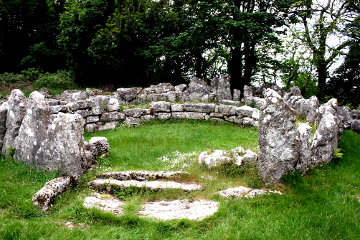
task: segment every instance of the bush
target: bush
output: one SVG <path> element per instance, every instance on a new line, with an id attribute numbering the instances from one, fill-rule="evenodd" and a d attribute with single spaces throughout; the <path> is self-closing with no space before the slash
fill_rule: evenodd
<path id="1" fill-rule="evenodd" d="M 47 88 L 53 95 L 61 93 L 65 90 L 78 88 L 74 81 L 74 78 L 70 72 L 66 71 L 57 71 L 59 72 L 53 74 L 51 73 L 47 73 L 40 75 L 40 76 L 34 83 L 35 90 L 36 89 Z"/>

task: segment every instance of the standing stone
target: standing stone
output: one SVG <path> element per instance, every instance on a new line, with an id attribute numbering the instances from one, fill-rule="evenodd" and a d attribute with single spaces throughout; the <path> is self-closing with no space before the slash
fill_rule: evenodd
<path id="1" fill-rule="evenodd" d="M 0 151 L 2 148 L 4 139 L 6 131 L 6 123 L 8 108 L 8 103 L 6 102 L 0 104 Z"/>
<path id="2" fill-rule="evenodd" d="M 244 102 L 246 105 L 250 105 L 252 103 L 253 97 L 253 88 L 250 86 L 245 85 L 244 88 Z"/>
<path id="3" fill-rule="evenodd" d="M 45 100 L 44 96 L 36 91 L 31 94 L 27 102 L 27 108 L 26 113 L 21 126 L 19 130 L 19 134 L 15 141 L 15 158 L 23 162 L 32 167 L 40 168 L 41 163 L 34 161 L 36 159 L 39 152 L 42 148 L 42 143 L 47 140 L 47 129 L 51 122 L 51 112 L 49 107 Z"/>
<path id="4" fill-rule="evenodd" d="M 344 128 L 347 129 L 351 128 L 351 123 L 353 119 L 352 118 L 350 108 L 346 106 L 339 106 L 337 109 L 338 114 L 342 117 L 343 125 L 344 123 Z"/>
<path id="5" fill-rule="evenodd" d="M 6 124 L 6 131 L 3 144 L 2 151 L 5 155 L 8 155 L 9 151 L 10 148 L 14 148 L 15 146 L 15 139 L 17 136 L 19 132 L 20 127 L 26 111 L 26 100 L 25 96 L 20 90 L 16 89 L 11 92 L 8 102 L 8 108 Z"/>
<path id="6" fill-rule="evenodd" d="M 232 98 L 230 86 L 230 76 L 228 75 L 224 75 L 219 78 L 214 78 L 211 82 L 211 88 L 212 88 L 217 100 L 231 100 Z"/>
<path id="7" fill-rule="evenodd" d="M 184 99 L 185 101 L 189 101 L 202 100 L 202 98 L 206 95 L 210 95 L 211 91 L 210 92 L 210 88 L 206 83 L 206 82 L 198 78 L 195 78 L 195 77 L 191 79 L 188 89 L 184 92 Z"/>
<path id="8" fill-rule="evenodd" d="M 237 89 L 234 89 L 233 92 L 233 101 L 240 101 L 241 95 L 241 91 Z"/>
<path id="9" fill-rule="evenodd" d="M 281 96 L 273 90 L 267 89 L 264 94 L 266 103 L 260 114 L 259 127 L 259 146 L 260 150 L 257 165 L 260 176 L 267 182 L 273 181 L 279 181 L 283 175 L 293 170 L 299 156 L 298 149 L 298 133 L 295 122 L 296 122 L 296 116 L 294 111 L 286 104 Z"/>
<path id="10" fill-rule="evenodd" d="M 299 137 L 299 160 L 296 166 L 296 169 L 300 170 L 303 174 L 308 170 L 311 165 L 311 128 L 309 124 L 305 123 L 300 123 L 298 127 Z"/>
<path id="11" fill-rule="evenodd" d="M 326 164 L 332 161 L 334 151 L 337 147 L 343 131 L 342 119 L 337 112 L 337 100 L 333 98 L 328 101 L 327 103 L 322 105 L 319 110 L 322 117 L 319 124 L 318 129 L 316 130 L 311 148 L 312 150 L 312 166 Z"/>

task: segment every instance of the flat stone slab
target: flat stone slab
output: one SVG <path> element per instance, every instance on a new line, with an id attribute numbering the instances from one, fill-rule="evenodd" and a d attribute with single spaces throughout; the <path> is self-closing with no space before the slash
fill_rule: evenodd
<path id="1" fill-rule="evenodd" d="M 199 185 L 194 183 L 182 183 L 171 181 L 146 181 L 128 180 L 122 181 L 111 179 L 98 179 L 90 182 L 90 185 L 94 188 L 98 189 L 102 189 L 105 187 L 106 191 L 110 191 L 112 186 L 113 187 L 128 188 L 130 187 L 145 188 L 156 191 L 156 190 L 171 189 L 181 189 L 185 191 L 190 191 L 201 190 L 202 186 Z"/>
<path id="2" fill-rule="evenodd" d="M 143 204 L 143 207 L 141 211 L 139 211 L 139 215 L 156 218 L 161 220 L 182 219 L 197 220 L 201 220 L 205 218 L 214 214 L 218 209 L 218 202 L 206 200 L 202 200 L 190 202 L 189 200 L 173 200 L 175 201 L 170 201 L 150 202 Z"/>
<path id="3" fill-rule="evenodd" d="M 218 194 L 225 198 L 232 197 L 243 198 L 241 197 L 250 198 L 254 198 L 252 197 L 260 196 L 266 194 L 282 194 L 280 191 L 272 190 L 258 189 L 254 189 L 242 186 L 238 186 L 240 187 L 231 188 L 221 191 L 218 192 Z"/>
<path id="4" fill-rule="evenodd" d="M 106 212 L 110 212 L 115 214 L 118 215 L 122 215 L 123 211 L 122 207 L 124 203 L 113 197 L 109 195 L 105 195 L 106 198 L 97 197 L 93 196 L 85 198 L 83 205 L 86 208 L 96 208 Z"/>
<path id="5" fill-rule="evenodd" d="M 97 178 L 107 179 L 126 180 L 136 180 L 141 181 L 148 180 L 167 179 L 171 179 L 181 177 L 188 176 L 188 173 L 180 171 L 168 171 L 170 172 L 162 171 L 157 171 L 159 172 L 151 171 L 116 171 L 112 172 L 108 172 L 100 174 L 97 175 Z"/>

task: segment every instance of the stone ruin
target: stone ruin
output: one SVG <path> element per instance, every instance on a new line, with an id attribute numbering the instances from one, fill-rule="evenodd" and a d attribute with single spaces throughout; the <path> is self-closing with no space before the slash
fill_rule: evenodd
<path id="1" fill-rule="evenodd" d="M 344 106 L 338 106 L 335 98 L 320 106 L 316 96 L 309 99 L 302 98 L 300 88 L 294 87 L 287 93 L 275 85 L 269 85 L 256 90 L 249 86 L 244 86 L 243 97 L 240 102 L 240 90 L 231 91 L 229 76 L 214 79 L 209 86 L 201 79 L 193 78 L 188 85 L 184 84 L 174 86 L 169 83 L 162 83 L 145 88 L 119 88 L 116 93 L 110 94 L 94 89 L 66 91 L 60 96 L 55 97 L 43 92 L 33 92 L 27 100 L 21 90 L 14 90 L 5 102 L 0 103 L 0 149 L 5 156 L 11 156 L 37 169 L 48 171 L 58 171 L 63 177 L 48 185 L 53 186 L 64 185 L 60 187 L 55 187 L 58 191 L 46 186 L 42 193 L 34 196 L 34 202 L 46 209 L 53 200 L 56 193 L 64 191 L 74 182 L 79 181 L 83 173 L 94 164 L 96 157 L 108 154 L 109 146 L 105 138 L 93 138 L 88 142 L 84 141 L 83 134 L 84 130 L 90 132 L 114 129 L 121 124 L 138 127 L 141 122 L 157 119 L 195 119 L 231 122 L 237 124 L 259 127 L 259 154 L 244 149 L 227 151 L 217 150 L 210 154 L 205 152 L 201 154 L 199 162 L 206 165 L 221 164 L 234 158 L 237 165 L 241 166 L 247 162 L 255 163 L 260 175 L 265 182 L 278 182 L 284 174 L 299 169 L 303 174 L 311 167 L 329 163 L 341 137 L 344 128 L 360 132 L 360 111 L 350 109 Z M 139 103 L 151 103 L 149 108 L 135 108 Z M 305 121 L 298 124 L 297 119 Z M 186 102 L 180 104 L 174 101 Z M 124 105 L 127 109 L 121 109 Z"/>

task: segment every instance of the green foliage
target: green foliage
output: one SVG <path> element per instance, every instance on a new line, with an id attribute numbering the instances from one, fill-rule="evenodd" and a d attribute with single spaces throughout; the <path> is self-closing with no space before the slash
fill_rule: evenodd
<path id="1" fill-rule="evenodd" d="M 334 150 L 333 157 L 334 160 L 341 160 L 343 158 L 344 154 L 342 149 L 340 148 L 338 148 Z"/>
<path id="2" fill-rule="evenodd" d="M 71 89 L 75 89 L 77 86 L 74 82 L 73 76 L 72 76 L 71 72 L 63 71 L 58 71 L 58 72 L 54 74 L 50 73 L 46 73 L 41 75 L 40 76 L 34 83 L 33 86 L 37 89 L 46 88 L 54 95 L 61 93 L 65 90 Z"/>
<path id="3" fill-rule="evenodd" d="M 27 68 L 29 69 L 25 69 L 20 72 L 24 75 L 24 77 L 27 79 L 31 81 L 37 80 L 40 76 L 42 73 L 42 71 L 38 69 L 34 68 Z"/>

